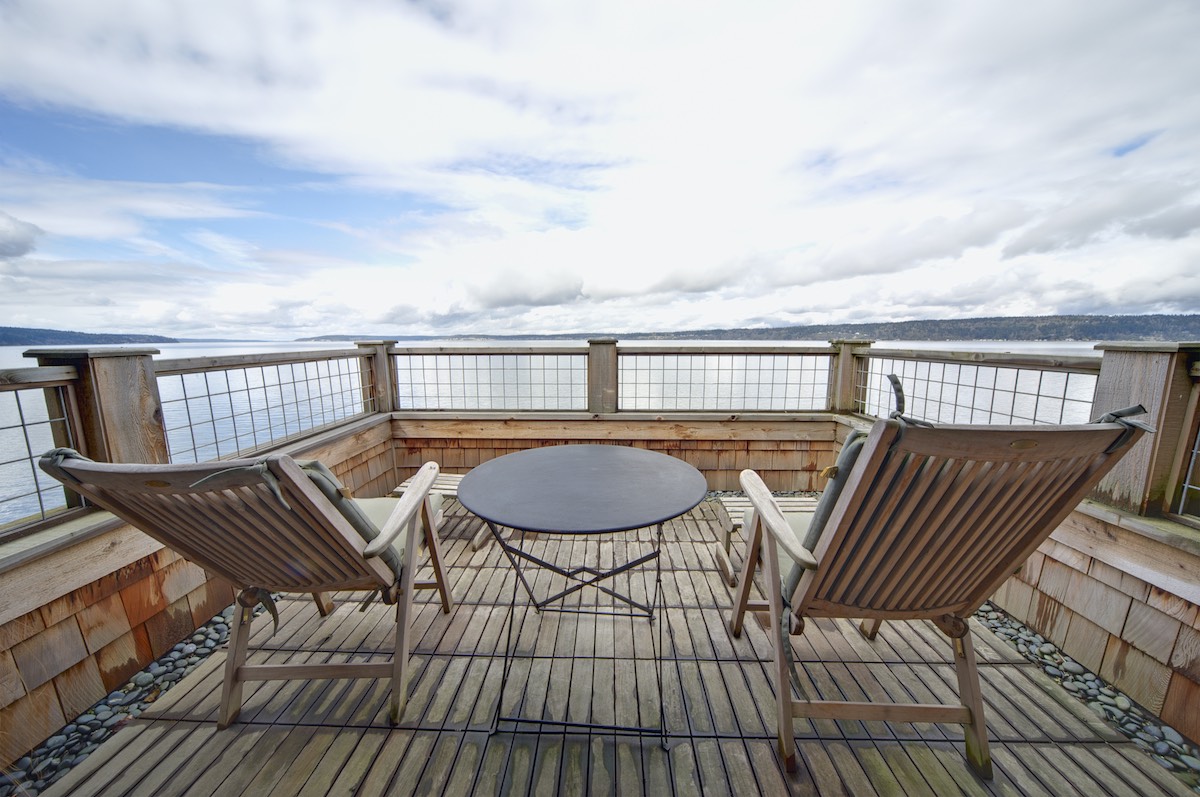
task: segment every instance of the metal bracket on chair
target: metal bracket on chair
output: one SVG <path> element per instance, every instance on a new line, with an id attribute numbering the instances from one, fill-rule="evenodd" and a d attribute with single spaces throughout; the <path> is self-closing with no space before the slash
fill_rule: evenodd
<path id="1" fill-rule="evenodd" d="M 932 622 L 944 633 L 949 637 L 956 640 L 965 637 L 969 632 L 969 625 L 966 620 L 957 616 L 947 614 L 932 619 Z"/>

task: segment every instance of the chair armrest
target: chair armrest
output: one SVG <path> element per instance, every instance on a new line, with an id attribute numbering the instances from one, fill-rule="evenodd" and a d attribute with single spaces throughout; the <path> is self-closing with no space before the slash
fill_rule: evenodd
<path id="1" fill-rule="evenodd" d="M 742 471 L 740 478 L 741 485 L 763 525 L 786 554 L 800 566 L 806 569 L 815 570 L 819 565 L 813 553 L 800 544 L 778 505 L 763 481 L 755 471 L 748 469 Z"/>
<path id="2" fill-rule="evenodd" d="M 363 551 L 365 557 L 377 556 L 391 545 L 403 529 L 411 525 L 418 514 L 439 472 L 438 465 L 434 462 L 426 462 L 413 479 L 411 485 L 400 499 L 381 528 L 380 533 Z"/>

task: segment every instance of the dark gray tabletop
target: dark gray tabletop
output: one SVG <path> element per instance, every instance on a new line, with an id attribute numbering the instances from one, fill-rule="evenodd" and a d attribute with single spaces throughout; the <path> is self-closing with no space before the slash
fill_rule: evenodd
<path id="1" fill-rule="evenodd" d="M 521 451 L 491 460 L 477 467 L 464 476 L 458 488 L 458 500 L 475 515 L 499 525 L 521 530 L 583 534 L 622 531 L 655 525 L 685 513 L 705 498 L 707 486 L 704 477 L 690 464 L 665 454 L 630 447 L 602 445 L 563 445 Z"/>

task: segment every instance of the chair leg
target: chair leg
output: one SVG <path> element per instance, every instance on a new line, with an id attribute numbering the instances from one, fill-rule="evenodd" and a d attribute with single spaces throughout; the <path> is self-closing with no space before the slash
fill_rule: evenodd
<path id="1" fill-rule="evenodd" d="M 335 605 L 328 593 L 320 592 L 313 592 L 312 595 L 316 604 L 319 615 L 323 617 L 329 616 L 335 610 Z"/>
<path id="2" fill-rule="evenodd" d="M 795 772 L 797 767 L 797 754 L 794 733 L 792 705 L 792 690 L 788 662 L 784 646 L 791 644 L 789 635 L 784 633 L 783 618 L 782 589 L 779 574 L 778 554 L 773 539 L 767 541 L 763 551 L 765 572 L 764 577 L 767 582 L 768 599 L 774 651 L 773 665 L 776 694 L 778 751 L 788 772 Z"/>
<path id="3" fill-rule="evenodd" d="M 971 635 L 969 629 L 963 637 L 951 639 L 954 651 L 955 663 L 961 703 L 971 711 L 971 722 L 964 727 L 967 760 L 981 778 L 990 780 L 993 776 L 992 766 L 988 747 L 987 734 L 981 690 Z"/>
<path id="4" fill-rule="evenodd" d="M 244 682 L 238 676 L 238 671 L 246 662 L 249 633 L 253 615 L 253 609 L 234 604 L 236 608 L 234 622 L 230 632 L 221 701 L 218 714 L 218 729 L 224 729 L 234 722 L 240 712 Z"/>
<path id="5" fill-rule="evenodd" d="M 492 538 L 492 534 L 485 523 L 480 531 L 476 534 L 471 543 L 471 547 L 472 551 L 478 551 L 488 543 Z"/>
<path id="6" fill-rule="evenodd" d="M 746 538 L 744 562 L 740 572 L 729 620 L 729 630 L 734 637 L 740 636 L 744 623 L 744 619 L 749 603 L 754 574 L 760 559 L 762 532 L 762 527 L 755 513 L 751 513 L 741 531 Z"/>
<path id="7" fill-rule="evenodd" d="M 407 704 L 407 683 L 409 659 L 412 592 L 411 587 L 402 591 L 396 604 L 396 617 L 395 646 L 391 690 L 389 701 L 389 721 L 394 725 L 398 723 Z"/>
<path id="8" fill-rule="evenodd" d="M 424 535 L 442 604 L 443 612 L 447 614 L 453 610 L 454 604 L 445 570 L 440 540 L 439 525 L 440 512 L 432 512 L 427 500 L 424 508 L 425 518 L 424 527 L 426 531 Z"/>
<path id="9" fill-rule="evenodd" d="M 878 618 L 873 619 L 865 619 L 859 624 L 860 631 L 867 640 L 874 640 L 881 625 L 882 620 Z"/>

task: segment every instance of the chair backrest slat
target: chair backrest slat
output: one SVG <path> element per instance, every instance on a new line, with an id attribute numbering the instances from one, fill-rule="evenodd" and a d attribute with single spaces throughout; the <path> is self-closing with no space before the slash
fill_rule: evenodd
<path id="1" fill-rule="evenodd" d="M 69 458 L 57 466 L 74 489 L 199 565 L 230 580 L 240 588 L 254 587 L 293 592 L 388 587 L 396 578 L 381 560 L 362 558 L 366 542 L 289 457 L 268 457 L 264 464 L 279 486 L 279 497 L 267 486 L 259 461 L 239 460 L 191 465 L 116 465 Z"/>
<path id="2" fill-rule="evenodd" d="M 965 615 L 979 606 L 1031 553 L 1142 434 L 1138 429 L 1121 446 L 1109 451 L 1127 428 L 1116 423 L 1063 427 L 914 427 L 892 420 L 877 422 L 828 520 L 814 554 L 820 566 L 802 575 L 792 605 L 849 617 Z"/>

